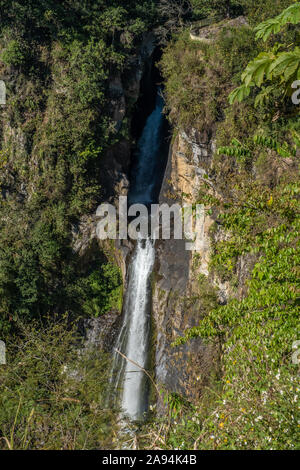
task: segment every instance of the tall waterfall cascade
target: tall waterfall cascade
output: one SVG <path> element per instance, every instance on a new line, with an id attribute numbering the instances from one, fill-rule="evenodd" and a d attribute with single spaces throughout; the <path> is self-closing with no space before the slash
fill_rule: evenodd
<path id="1" fill-rule="evenodd" d="M 141 368 L 147 368 L 149 364 L 150 338 L 151 332 L 151 274 L 154 266 L 155 258 L 154 241 L 149 238 L 137 240 L 128 270 L 127 289 L 125 293 L 122 324 L 115 348 L 126 356 L 127 360 L 116 351 L 113 360 L 113 378 L 116 390 L 119 397 L 118 403 L 126 417 L 132 420 L 141 420 L 148 409 L 148 387 L 147 378 Z M 158 89 L 155 108 L 148 118 L 137 146 L 136 163 L 133 171 L 129 196 L 129 205 L 138 203 L 148 205 L 155 202 L 155 192 L 157 188 L 157 177 L 161 163 L 161 149 L 163 137 L 163 100 Z"/>

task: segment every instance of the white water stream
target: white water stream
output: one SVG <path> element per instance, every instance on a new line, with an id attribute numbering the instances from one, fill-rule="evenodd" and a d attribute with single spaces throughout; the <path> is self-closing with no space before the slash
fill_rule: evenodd
<path id="1" fill-rule="evenodd" d="M 120 367 L 119 372 L 119 376 L 116 382 L 121 388 L 121 407 L 125 415 L 133 420 L 141 419 L 147 410 L 147 383 L 145 374 L 139 367 L 147 368 L 151 322 L 150 311 L 151 307 L 149 298 L 150 294 L 150 277 L 153 268 L 155 257 L 155 249 L 150 239 L 142 241 L 138 241 L 130 269 L 127 291 L 124 308 L 125 313 L 121 330 L 117 344 L 117 348 L 130 359 L 138 364 L 139 368 L 132 363 L 123 359 L 123 365 L 119 363 Z"/>
<path id="2" fill-rule="evenodd" d="M 149 364 L 150 336 L 151 326 L 151 290 L 150 279 L 155 259 L 154 243 L 150 238 L 145 240 L 138 240 L 128 270 L 128 283 L 124 301 L 123 322 L 116 344 L 115 348 L 123 353 L 126 357 L 140 366 L 138 367 L 115 352 L 114 356 L 115 386 L 119 393 L 119 403 L 125 416 L 132 420 L 141 420 L 148 407 L 148 390 L 147 377 L 140 367 L 147 368 Z M 161 157 L 160 151 L 163 137 L 163 100 L 158 92 L 155 109 L 148 118 L 138 143 L 137 162 L 132 180 L 129 197 L 131 204 L 137 203 L 152 204 L 158 175 L 157 166 Z"/>

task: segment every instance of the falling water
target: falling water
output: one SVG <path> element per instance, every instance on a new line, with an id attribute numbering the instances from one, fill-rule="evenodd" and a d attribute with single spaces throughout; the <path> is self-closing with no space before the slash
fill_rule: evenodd
<path id="1" fill-rule="evenodd" d="M 155 202 L 156 196 L 157 188 L 160 183 L 160 179 L 161 169 L 164 158 L 161 158 L 163 153 L 162 149 L 164 133 L 164 118 L 162 113 L 164 104 L 160 89 L 158 89 L 156 100 L 156 105 L 154 110 L 147 119 L 143 132 L 139 140 L 137 148 L 136 161 L 131 179 L 129 195 L 129 204 L 133 204 L 138 203 L 147 205 Z"/>
<path id="2" fill-rule="evenodd" d="M 149 359 L 151 320 L 151 286 L 150 279 L 155 259 L 154 242 L 149 238 L 145 240 L 138 239 L 128 271 L 128 284 L 124 303 L 123 322 L 116 345 L 117 349 L 133 362 L 126 360 L 116 352 L 114 356 L 114 379 L 116 389 L 121 391 L 119 399 L 124 415 L 133 420 L 141 420 L 148 407 L 148 387 L 147 378 L 141 368 L 147 368 Z M 156 201 L 158 184 L 162 166 L 163 116 L 162 111 L 164 102 L 158 90 L 155 109 L 148 118 L 137 147 L 136 162 L 131 181 L 131 186 L 129 194 L 129 204 L 142 203 L 148 205 Z"/>
<path id="3" fill-rule="evenodd" d="M 121 385 L 121 407 L 125 415 L 134 420 L 141 419 L 144 413 L 147 409 L 147 383 L 145 374 L 139 367 L 146 368 L 148 359 L 151 319 L 150 318 L 150 276 L 152 271 L 155 258 L 155 249 L 150 239 L 142 241 L 138 241 L 136 249 L 129 272 L 128 293 L 125 299 L 125 313 L 123 323 L 119 337 L 117 347 L 123 353 L 130 359 L 139 365 L 140 367 L 135 366 L 132 362 L 122 360 L 124 364 L 119 364 L 120 368 L 116 383 Z"/>

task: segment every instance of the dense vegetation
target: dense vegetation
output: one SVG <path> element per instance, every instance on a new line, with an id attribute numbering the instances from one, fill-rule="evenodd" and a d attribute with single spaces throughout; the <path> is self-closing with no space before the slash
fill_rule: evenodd
<path id="1" fill-rule="evenodd" d="M 288 16 L 291 8 L 275 19 L 256 26 L 257 38 L 250 27 L 220 28 L 219 35 L 212 45 L 192 42 L 185 31 L 167 47 L 162 63 L 170 118 L 174 125 L 184 129 L 215 130 L 218 150 L 208 171 L 198 198 L 215 214 L 216 222 L 211 231 L 212 248 L 211 271 L 230 286 L 233 299 L 226 305 L 209 310 L 199 326 L 188 331 L 176 343 L 184 343 L 196 335 L 218 343 L 222 346 L 221 363 L 221 380 L 214 384 L 200 403 L 190 409 L 177 403 L 175 420 L 162 428 L 160 443 L 165 448 L 228 449 L 291 449 L 299 447 L 299 400 L 298 365 L 292 362 L 293 344 L 299 337 L 299 248 L 298 244 L 299 222 L 299 184 L 298 173 L 300 141 L 299 108 L 291 101 L 292 83 L 300 74 L 298 47 L 299 43 L 300 3 L 293 5 L 293 16 Z M 245 86 L 252 85 L 242 97 L 238 96 L 239 88 L 228 97 L 233 85 L 240 81 L 241 73 Z M 249 271 L 249 278 L 241 282 L 238 271 L 241 264 Z M 279 68 L 280 60 L 286 60 L 289 53 L 290 62 Z M 262 59 L 267 57 L 269 61 L 268 67 Z M 269 4 L 263 7 L 269 12 Z"/>
<path id="2" fill-rule="evenodd" d="M 99 185 L 103 171 L 101 159 L 106 149 L 127 133 L 126 124 L 117 133 L 112 120 L 108 91 L 109 79 L 117 73 L 125 70 L 130 56 L 153 20 L 153 2 L 125 2 L 115 1 L 106 6 L 106 2 L 100 1 L 35 2 L 1 1 L 0 64 L 1 76 L 7 78 L 7 106 L 2 109 L 0 166 L 2 195 L 0 206 L 1 215 L 0 284 L 0 329 L 2 337 L 17 317 L 27 321 L 34 317 L 42 317 L 54 311 L 61 313 L 67 311 L 79 313 L 86 309 L 98 314 L 102 307 L 95 310 L 84 305 L 96 304 L 99 290 L 103 290 L 102 301 L 104 312 L 112 305 L 104 303 L 112 290 L 120 288 L 120 277 L 113 267 L 100 268 L 105 259 L 104 254 L 84 268 L 72 249 L 71 231 L 75 229 L 80 217 L 93 211 L 105 193 L 105 187 Z"/>
<path id="3" fill-rule="evenodd" d="M 52 319 L 43 326 L 38 323 L 28 326 L 20 325 L 20 334 L 23 342 L 7 344 L 9 353 L 7 359 L 10 366 L 1 371 L 0 381 L 1 391 L 0 425 L 1 431 L 0 449 L 64 449 L 68 450 L 106 448 L 111 444 L 111 436 L 117 421 L 116 414 L 105 407 L 105 393 L 108 376 L 108 358 L 93 349 L 92 355 L 89 350 L 82 347 L 81 340 L 76 333 L 76 327 L 71 327 L 64 318 L 55 323 Z"/>
<path id="4" fill-rule="evenodd" d="M 113 119 L 109 83 L 118 75 L 125 75 L 146 31 L 153 26 L 154 18 L 154 1 L 103 1 L 17 1 L 0 0 L 0 77 L 5 80 L 7 91 L 7 105 L 1 108 L 0 189 L 0 338 L 6 342 L 9 368 L 1 367 L 1 388 L 0 445 L 4 448 L 75 448 L 100 447 L 105 445 L 104 434 L 108 435 L 106 423 L 110 416 L 102 411 L 101 387 L 107 379 L 105 360 L 87 358 L 87 366 L 76 360 L 78 375 L 86 367 L 91 367 L 91 374 L 76 382 L 67 391 L 63 388 L 72 377 L 63 377 L 60 372 L 65 364 L 71 367 L 77 346 L 71 333 L 64 332 L 72 318 L 78 323 L 81 317 L 95 317 L 113 310 L 120 310 L 122 299 L 122 282 L 113 251 L 108 247 L 88 246 L 86 259 L 82 259 L 74 249 L 74 237 L 78 236 L 81 217 L 93 213 L 108 191 L 105 180 L 103 159 L 108 149 L 128 136 L 128 119 L 124 119 L 122 128 L 117 128 Z M 54 322 L 66 314 L 69 321 L 59 327 Z M 97 377 L 102 374 L 104 379 L 97 384 Z M 37 320 L 33 331 L 28 327 Z"/>
<path id="5" fill-rule="evenodd" d="M 67 449 L 108 448 L 122 445 L 115 440 L 116 418 L 114 411 L 106 409 L 104 397 L 109 358 L 104 354 L 91 354 L 82 347 L 76 328 L 80 317 L 95 317 L 120 308 L 122 293 L 121 278 L 112 249 L 96 246 L 85 263 L 74 250 L 73 241 L 81 217 L 94 211 L 106 194 L 103 162 L 107 151 L 130 134 L 128 118 L 116 129 L 111 112 L 109 82 L 117 75 L 125 76 L 144 32 L 154 28 L 165 49 L 161 62 L 169 118 L 176 131 L 193 129 L 216 135 L 216 151 L 206 173 L 198 199 L 213 213 L 211 276 L 229 285 L 232 299 L 226 306 L 219 306 L 212 287 L 207 288 L 206 316 L 197 328 L 182 333 L 178 345 L 197 335 L 221 346 L 221 378 L 212 383 L 199 403 L 190 403 L 175 394 L 169 394 L 167 419 L 154 417 L 135 441 L 142 447 L 194 449 L 291 449 L 299 447 L 298 366 L 291 361 L 293 342 L 299 338 L 298 277 L 299 187 L 298 174 L 300 135 L 299 107 L 291 102 L 292 82 L 299 77 L 299 4 L 290 0 L 210 0 L 110 1 L 108 6 L 104 0 L 22 1 L 0 0 L 0 78 L 5 78 L 7 86 L 7 106 L 1 109 L 0 188 L 0 338 L 6 341 L 9 366 L 0 369 L 0 448 Z M 220 21 L 213 44 L 190 41 L 189 27 L 209 18 L 208 24 Z M 226 27 L 226 17 L 247 16 L 248 26 Z M 241 283 L 239 278 L 240 263 L 247 267 L 249 277 Z M 127 103 L 127 118 L 132 111 L 131 103 Z"/>

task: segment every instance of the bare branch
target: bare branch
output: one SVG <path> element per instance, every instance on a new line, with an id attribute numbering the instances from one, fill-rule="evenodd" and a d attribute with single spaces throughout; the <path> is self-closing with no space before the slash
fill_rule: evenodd
<path id="1" fill-rule="evenodd" d="M 124 354 L 117 349 L 115 349 L 116 352 L 125 359 L 137 367 L 146 374 L 155 388 L 158 396 L 159 398 L 162 402 L 162 404 L 164 404 L 159 390 L 157 385 L 149 372 L 137 363 L 129 358 Z"/>

